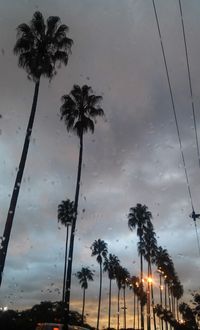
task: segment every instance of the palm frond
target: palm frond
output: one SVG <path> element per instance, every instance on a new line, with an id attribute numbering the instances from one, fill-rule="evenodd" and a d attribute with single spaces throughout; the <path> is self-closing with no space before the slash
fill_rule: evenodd
<path id="1" fill-rule="evenodd" d="M 50 16 L 47 20 L 47 36 L 51 36 L 55 35 L 58 25 L 60 21 L 60 18 L 57 16 Z"/>
<path id="2" fill-rule="evenodd" d="M 31 29 L 37 37 L 42 38 L 44 37 L 45 33 L 45 25 L 43 16 L 41 12 L 37 11 L 36 11 L 33 16 L 32 20 L 31 21 Z"/>

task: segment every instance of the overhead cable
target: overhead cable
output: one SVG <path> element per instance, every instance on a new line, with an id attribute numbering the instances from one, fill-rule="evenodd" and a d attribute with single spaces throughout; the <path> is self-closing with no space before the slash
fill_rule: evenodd
<path id="1" fill-rule="evenodd" d="M 157 27 L 159 35 L 162 52 L 165 67 L 166 71 L 167 78 L 170 94 L 174 117 L 176 126 L 179 143 L 184 168 L 188 192 L 191 204 L 192 212 L 194 212 L 194 206 L 192 198 L 191 190 L 189 182 L 185 160 L 182 145 L 179 127 L 176 112 L 175 104 L 170 80 L 168 67 L 167 64 L 166 57 L 162 40 L 162 37 L 157 12 L 154 0 L 152 0 L 155 15 Z M 197 228 L 196 221 L 194 221 L 198 247 L 199 257 L 200 255 L 200 243 Z M 196 128 L 196 122 L 195 117 L 194 115 L 194 120 L 195 126 Z M 191 76 L 189 76 L 190 84 L 191 82 Z M 189 66 L 188 56 L 187 57 L 187 62 Z M 191 94 L 192 93 L 192 89 L 190 89 Z M 193 110 L 194 108 L 194 103 L 193 105 Z M 193 101 L 193 98 L 190 99 Z M 187 46 L 185 42 L 186 48 Z M 182 10 L 181 6 L 180 9 Z M 191 83 L 190 86 L 191 88 Z M 198 143 L 198 138 L 197 141 Z"/>
<path id="2" fill-rule="evenodd" d="M 194 211 L 194 208 L 189 180 L 187 171 L 185 159 L 183 151 L 182 144 L 179 127 L 177 117 L 174 99 L 171 84 L 169 74 L 164 47 L 162 39 L 161 31 L 156 8 L 154 0 L 152 0 L 154 10 L 156 21 L 158 31 L 159 35 L 162 52 L 164 62 L 167 78 L 170 94 L 170 95 L 172 106 L 174 117 L 177 133 L 178 137 L 179 145 L 183 163 L 186 180 L 188 191 L 189 196 L 191 204 L 192 211 Z"/>
<path id="3" fill-rule="evenodd" d="M 193 96 L 192 83 L 190 69 L 188 53 L 188 49 L 186 39 L 185 28 L 184 24 L 183 13 L 182 9 L 181 0 L 179 0 L 179 8 L 180 12 L 182 29 L 183 34 L 184 44 L 186 57 L 188 76 L 189 86 L 190 92 L 190 96 L 191 100 L 192 110 L 194 125 L 195 135 L 197 150 L 197 154 L 199 166 L 200 168 L 200 153 L 198 140 L 197 127 L 196 122 L 195 109 Z"/>

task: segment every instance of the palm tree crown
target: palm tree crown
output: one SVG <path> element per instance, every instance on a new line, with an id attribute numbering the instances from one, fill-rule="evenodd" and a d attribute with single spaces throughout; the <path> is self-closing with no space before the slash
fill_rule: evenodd
<path id="1" fill-rule="evenodd" d="M 94 241 L 91 247 L 92 252 L 91 255 L 93 256 L 97 256 L 97 258 L 96 259 L 99 264 L 102 264 L 103 260 L 103 258 L 106 258 L 108 251 L 107 247 L 107 243 L 104 241 L 100 239 Z"/>
<path id="2" fill-rule="evenodd" d="M 18 33 L 18 39 L 14 48 L 14 53 L 19 55 L 19 66 L 26 69 L 28 77 L 34 80 L 38 80 L 41 75 L 51 78 L 56 74 L 56 64 L 60 65 L 62 63 L 67 66 L 69 53 L 71 52 L 71 48 L 73 41 L 67 37 L 68 26 L 60 23 L 60 18 L 56 16 L 51 16 L 47 19 L 46 26 L 45 24 L 43 16 L 39 11 L 35 12 L 31 21 L 30 26 L 25 23 L 20 24 L 17 29 Z"/>
<path id="3" fill-rule="evenodd" d="M 100 108 L 99 104 L 103 97 L 92 94 L 92 88 L 86 85 L 82 86 L 74 85 L 72 90 L 70 94 L 62 97 L 63 104 L 61 108 L 61 119 L 64 118 L 67 130 L 70 131 L 74 131 L 79 137 L 88 131 L 94 132 L 94 120 L 99 116 L 103 116 L 104 112 L 102 108 Z"/>
<path id="4" fill-rule="evenodd" d="M 66 201 L 62 201 L 61 204 L 58 205 L 58 223 L 59 221 L 63 226 L 71 225 L 74 220 L 75 217 L 74 212 L 74 202 L 67 199 Z"/>
<path id="5" fill-rule="evenodd" d="M 108 258 L 106 255 L 103 265 L 104 269 L 104 271 L 108 273 L 108 276 L 110 280 L 111 280 L 115 279 L 116 275 L 116 268 L 119 266 L 120 262 L 117 256 L 113 254 L 109 254 Z"/>
<path id="6" fill-rule="evenodd" d="M 135 207 L 130 208 L 130 210 L 128 216 L 128 225 L 131 231 L 137 227 L 137 234 L 140 238 L 142 236 L 145 225 L 151 220 L 152 216 L 151 212 L 149 210 L 148 212 L 148 207 L 146 205 L 142 205 L 138 203 Z"/>
<path id="7" fill-rule="evenodd" d="M 94 275 L 93 271 L 90 270 L 89 267 L 82 267 L 81 271 L 79 271 L 75 274 L 76 276 L 79 280 L 79 282 L 81 286 L 81 288 L 86 289 L 88 288 L 88 281 L 93 281 L 93 277 Z"/>

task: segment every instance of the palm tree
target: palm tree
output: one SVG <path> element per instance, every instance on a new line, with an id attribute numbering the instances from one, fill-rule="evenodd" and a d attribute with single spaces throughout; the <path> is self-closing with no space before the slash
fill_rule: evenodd
<path id="1" fill-rule="evenodd" d="M 77 216 L 80 185 L 82 164 L 83 144 L 83 135 L 88 131 L 94 132 L 94 127 L 97 117 L 104 115 L 104 112 L 99 105 L 102 98 L 103 97 L 94 95 L 91 87 L 85 85 L 81 87 L 75 84 L 69 95 L 65 95 L 61 98 L 63 103 L 60 110 L 61 112 L 61 119 L 64 119 L 66 125 L 67 131 L 73 131 L 78 136 L 80 143 L 77 177 L 75 195 L 74 204 L 74 208 L 75 218 L 73 222 L 70 236 L 69 257 L 67 273 L 66 292 L 66 311 L 68 316 L 69 311 L 70 297 L 71 279 L 73 258 L 74 240 L 76 225 Z"/>
<path id="2" fill-rule="evenodd" d="M 127 310 L 126 303 L 126 287 L 129 285 L 130 275 L 129 271 L 125 268 L 123 266 L 122 271 L 122 281 L 123 297 L 123 303 L 124 319 L 124 324 L 123 328 L 126 329 L 126 308 Z"/>
<path id="3" fill-rule="evenodd" d="M 120 318 L 120 293 L 122 286 L 123 270 L 123 268 L 120 264 L 116 269 L 116 281 L 118 290 L 117 301 L 117 330 L 119 330 Z"/>
<path id="4" fill-rule="evenodd" d="M 85 292 L 88 287 L 88 281 L 93 281 L 93 277 L 94 275 L 93 271 L 90 270 L 89 267 L 82 267 L 81 271 L 79 271 L 75 274 L 78 279 L 82 289 L 83 289 L 83 296 L 82 313 L 82 325 L 84 322 L 84 318 L 85 300 Z"/>
<path id="5" fill-rule="evenodd" d="M 116 276 L 116 268 L 119 266 L 120 262 L 118 258 L 118 257 L 113 254 L 109 254 L 109 256 L 105 258 L 105 260 L 103 264 L 104 268 L 103 270 L 108 273 L 109 283 L 109 303 L 108 320 L 108 329 L 110 329 L 110 325 L 111 311 L 111 286 L 112 280 L 114 280 Z"/>
<path id="6" fill-rule="evenodd" d="M 147 225 L 148 221 L 149 223 L 152 217 L 151 212 L 148 211 L 148 207 L 145 205 L 137 204 L 136 207 L 131 207 L 128 216 L 128 225 L 131 231 L 132 230 L 136 228 L 137 228 L 137 234 L 139 238 L 139 244 L 142 244 L 142 242 L 144 234 L 144 230 Z M 140 256 L 140 270 L 141 268 L 140 275 L 140 281 L 142 287 L 143 285 L 142 283 L 143 279 L 143 254 L 138 251 Z M 143 308 L 142 299 L 141 302 L 141 329 L 143 330 L 144 328 L 144 321 Z"/>
<path id="7" fill-rule="evenodd" d="M 58 205 L 58 222 L 59 222 L 67 228 L 66 235 L 65 254 L 64 273 L 63 280 L 63 284 L 62 299 L 63 303 L 65 302 L 65 298 L 66 274 L 67 267 L 68 251 L 68 240 L 69 230 L 69 226 L 71 226 L 74 220 L 74 202 L 67 199 L 66 201 L 62 201 L 61 204 Z"/>
<path id="8" fill-rule="evenodd" d="M 106 258 L 108 252 L 107 247 L 107 243 L 104 241 L 100 239 L 94 241 L 90 248 L 91 248 L 92 252 L 91 256 L 97 256 L 97 258 L 96 259 L 99 264 L 100 270 L 100 278 L 99 295 L 98 309 L 97 320 L 97 330 L 99 329 L 100 310 L 101 302 L 102 281 L 102 274 L 103 270 L 102 268 L 103 258 Z"/>
<path id="9" fill-rule="evenodd" d="M 0 251 L 0 287 L 2 280 L 2 276 L 4 268 L 13 220 L 24 170 L 29 147 L 32 130 L 36 109 L 39 91 L 40 79 L 43 76 L 51 79 L 57 74 L 57 68 L 61 64 L 67 65 L 69 55 L 73 41 L 67 37 L 68 28 L 65 24 L 60 24 L 60 19 L 56 16 L 50 16 L 45 24 L 44 19 L 41 13 L 37 11 L 35 12 L 29 26 L 25 23 L 20 24 L 17 29 L 18 34 L 18 38 L 14 48 L 14 53 L 19 56 L 18 66 L 26 70 L 29 79 L 33 80 L 35 87 L 32 106 L 26 133 L 24 144 L 15 182 L 8 213 L 3 236 L 2 247 Z"/>
<path id="10" fill-rule="evenodd" d="M 150 221 L 149 220 L 144 228 L 144 234 L 142 239 L 143 240 L 138 243 L 138 247 L 139 253 L 143 255 L 145 260 L 147 261 L 148 267 L 148 272 L 147 289 L 149 300 L 147 306 L 147 329 L 150 330 L 151 326 L 150 318 L 151 314 L 150 307 L 151 305 L 150 300 L 150 296 L 151 298 L 153 309 L 154 329 L 156 330 L 156 316 L 154 308 L 154 298 L 153 285 L 153 281 L 150 282 L 149 279 L 152 278 L 152 263 L 154 262 L 156 253 L 157 251 L 157 243 L 156 236 L 152 222 Z"/>
<path id="11" fill-rule="evenodd" d="M 131 290 L 132 288 L 134 297 L 133 306 L 133 329 L 137 328 L 136 327 L 136 306 L 137 308 L 136 303 L 136 295 L 137 297 L 137 301 L 138 303 L 139 292 L 138 287 L 139 289 L 139 278 L 136 276 L 131 276 L 129 282 L 129 286 Z M 138 318 L 139 320 L 139 315 L 137 316 Z M 139 326 L 138 327 L 139 329 Z"/>
<path id="12" fill-rule="evenodd" d="M 174 277 L 175 273 L 173 262 L 169 255 L 167 250 L 162 248 L 160 245 L 157 249 L 155 257 L 155 264 L 157 265 L 159 274 L 160 274 L 160 303 L 162 307 L 163 302 L 162 291 L 164 288 L 164 308 L 167 309 L 167 293 L 169 293 L 169 286 L 171 282 L 171 281 Z M 161 329 L 163 330 L 163 319 L 161 319 Z M 165 326 L 166 330 L 168 329 L 168 325 L 165 319 Z M 170 300 L 168 294 L 169 304 L 169 309 L 171 309 L 171 305 Z M 163 279 L 164 286 L 163 288 L 162 281 L 162 277 Z"/>

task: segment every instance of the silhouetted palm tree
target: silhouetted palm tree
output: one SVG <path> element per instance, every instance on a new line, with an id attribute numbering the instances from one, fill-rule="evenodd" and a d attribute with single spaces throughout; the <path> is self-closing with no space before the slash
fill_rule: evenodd
<path id="1" fill-rule="evenodd" d="M 120 264 L 116 269 L 116 281 L 118 290 L 117 299 L 117 330 L 119 330 L 120 318 L 120 292 L 122 287 L 123 275 L 123 268 Z"/>
<path id="2" fill-rule="evenodd" d="M 124 324 L 123 328 L 126 329 L 126 308 L 127 310 L 126 301 L 126 287 L 129 285 L 130 275 L 129 271 L 125 268 L 123 266 L 122 271 L 122 281 L 123 297 L 123 303 L 124 319 Z"/>
<path id="3" fill-rule="evenodd" d="M 138 303 L 140 299 L 140 293 L 139 284 L 140 280 L 139 277 L 135 276 L 132 276 L 130 279 L 130 289 L 134 290 L 133 291 L 134 296 L 133 317 L 133 327 L 135 330 L 136 326 L 136 313 L 137 311 L 138 325 L 138 329 L 139 327 L 139 316 L 140 318 L 139 312 L 139 308 Z M 137 297 L 137 302 L 136 300 Z"/>
<path id="4" fill-rule="evenodd" d="M 2 281 L 2 277 L 12 225 L 16 207 L 18 197 L 21 184 L 26 161 L 32 130 L 36 109 L 39 90 L 40 80 L 42 76 L 52 79 L 57 72 L 57 68 L 62 63 L 67 66 L 68 58 L 72 44 L 72 40 L 67 37 L 68 27 L 65 25 L 61 25 L 59 17 L 55 16 L 49 17 L 45 26 L 44 18 L 40 12 L 35 12 L 29 26 L 25 23 L 20 24 L 17 29 L 18 34 L 18 38 L 14 48 L 14 53 L 20 56 L 18 63 L 20 67 L 24 68 L 28 74 L 28 78 L 34 81 L 35 85 L 32 107 L 30 115 L 20 162 L 18 167 L 17 174 L 9 208 L 2 241 L 2 247 L 0 251 L 0 286 Z"/>
<path id="5" fill-rule="evenodd" d="M 136 228 L 137 228 L 137 234 L 139 238 L 139 244 L 141 244 L 143 239 L 144 234 L 144 230 L 147 225 L 148 221 L 149 223 L 152 217 L 151 212 L 148 211 L 148 207 L 145 205 L 137 204 L 136 207 L 131 207 L 128 216 L 128 225 L 131 231 L 132 230 Z M 143 255 L 138 250 L 140 257 L 140 285 L 143 286 L 142 282 L 143 280 Z M 144 328 L 144 321 L 143 308 L 142 299 L 141 302 L 141 329 L 143 330 Z"/>
<path id="6" fill-rule="evenodd" d="M 85 85 L 81 87 L 75 84 L 69 95 L 65 95 L 61 98 L 63 103 L 60 110 L 61 112 L 61 119 L 64 119 L 66 125 L 67 131 L 72 131 L 78 136 L 80 143 L 79 156 L 77 177 L 75 194 L 74 205 L 75 219 L 73 222 L 71 231 L 69 253 L 69 257 L 67 274 L 66 291 L 66 301 L 67 315 L 69 312 L 71 280 L 73 258 L 74 240 L 76 225 L 78 206 L 79 195 L 81 175 L 82 164 L 83 144 L 83 135 L 89 131 L 94 132 L 95 123 L 97 117 L 104 115 L 104 112 L 99 105 L 103 97 L 94 95 L 91 87 Z"/>
<path id="7" fill-rule="evenodd" d="M 108 329 L 110 329 L 110 325 L 111 311 L 111 286 L 112 280 L 114 280 L 116 276 L 116 268 L 119 266 L 120 262 L 117 256 L 113 255 L 114 254 L 109 254 L 109 256 L 105 258 L 104 263 L 103 262 L 104 269 L 103 270 L 108 273 L 109 283 L 109 303 L 108 320 Z"/>
<path id="8" fill-rule="evenodd" d="M 93 281 L 93 279 L 94 273 L 88 268 L 90 267 L 82 267 L 81 271 L 79 271 L 75 274 L 78 279 L 82 289 L 83 289 L 83 296 L 82 313 L 82 325 L 84 322 L 84 318 L 85 300 L 85 292 L 88 287 L 88 281 Z"/>
<path id="9" fill-rule="evenodd" d="M 145 260 L 147 261 L 148 267 L 148 279 L 153 277 L 152 276 L 152 263 L 154 262 L 157 250 L 157 243 L 156 236 L 152 222 L 149 220 L 144 228 L 144 234 L 142 239 L 143 240 L 138 243 L 138 247 L 139 253 L 143 255 Z M 147 289 L 149 298 L 149 302 L 147 305 L 148 310 L 147 313 L 147 329 L 150 330 L 151 328 L 151 324 L 150 320 L 151 318 L 151 304 L 153 308 L 153 310 L 154 330 L 156 330 L 156 315 L 154 309 L 154 299 L 153 284 L 153 280 L 150 284 L 150 282 L 151 281 L 147 280 Z"/>
<path id="10" fill-rule="evenodd" d="M 67 231 L 66 230 L 66 235 L 65 254 L 64 273 L 63 280 L 63 284 L 62 299 L 63 303 L 65 300 L 66 280 L 66 275 L 68 256 L 68 242 L 69 226 L 71 226 L 73 221 L 74 221 L 74 202 L 67 199 L 66 201 L 62 201 L 61 204 L 58 205 L 58 222 L 59 222 L 66 227 Z"/>
<path id="11" fill-rule="evenodd" d="M 103 271 L 102 266 L 103 262 L 103 258 L 106 258 L 108 252 L 107 247 L 107 243 L 104 241 L 100 239 L 94 241 L 90 248 L 91 248 L 92 252 L 91 255 L 97 257 L 96 259 L 99 264 L 100 270 L 100 277 L 99 296 L 98 308 L 97 321 L 97 330 L 99 329 L 100 310 L 101 305 L 101 301 L 102 283 L 102 275 Z"/>
<path id="12" fill-rule="evenodd" d="M 179 279 L 177 277 L 176 280 L 173 286 L 172 291 L 173 296 L 175 300 L 174 303 L 174 315 L 177 319 L 178 322 L 179 320 L 179 301 L 183 295 L 184 292 L 183 287 Z M 175 311 L 176 309 L 176 313 Z"/>

